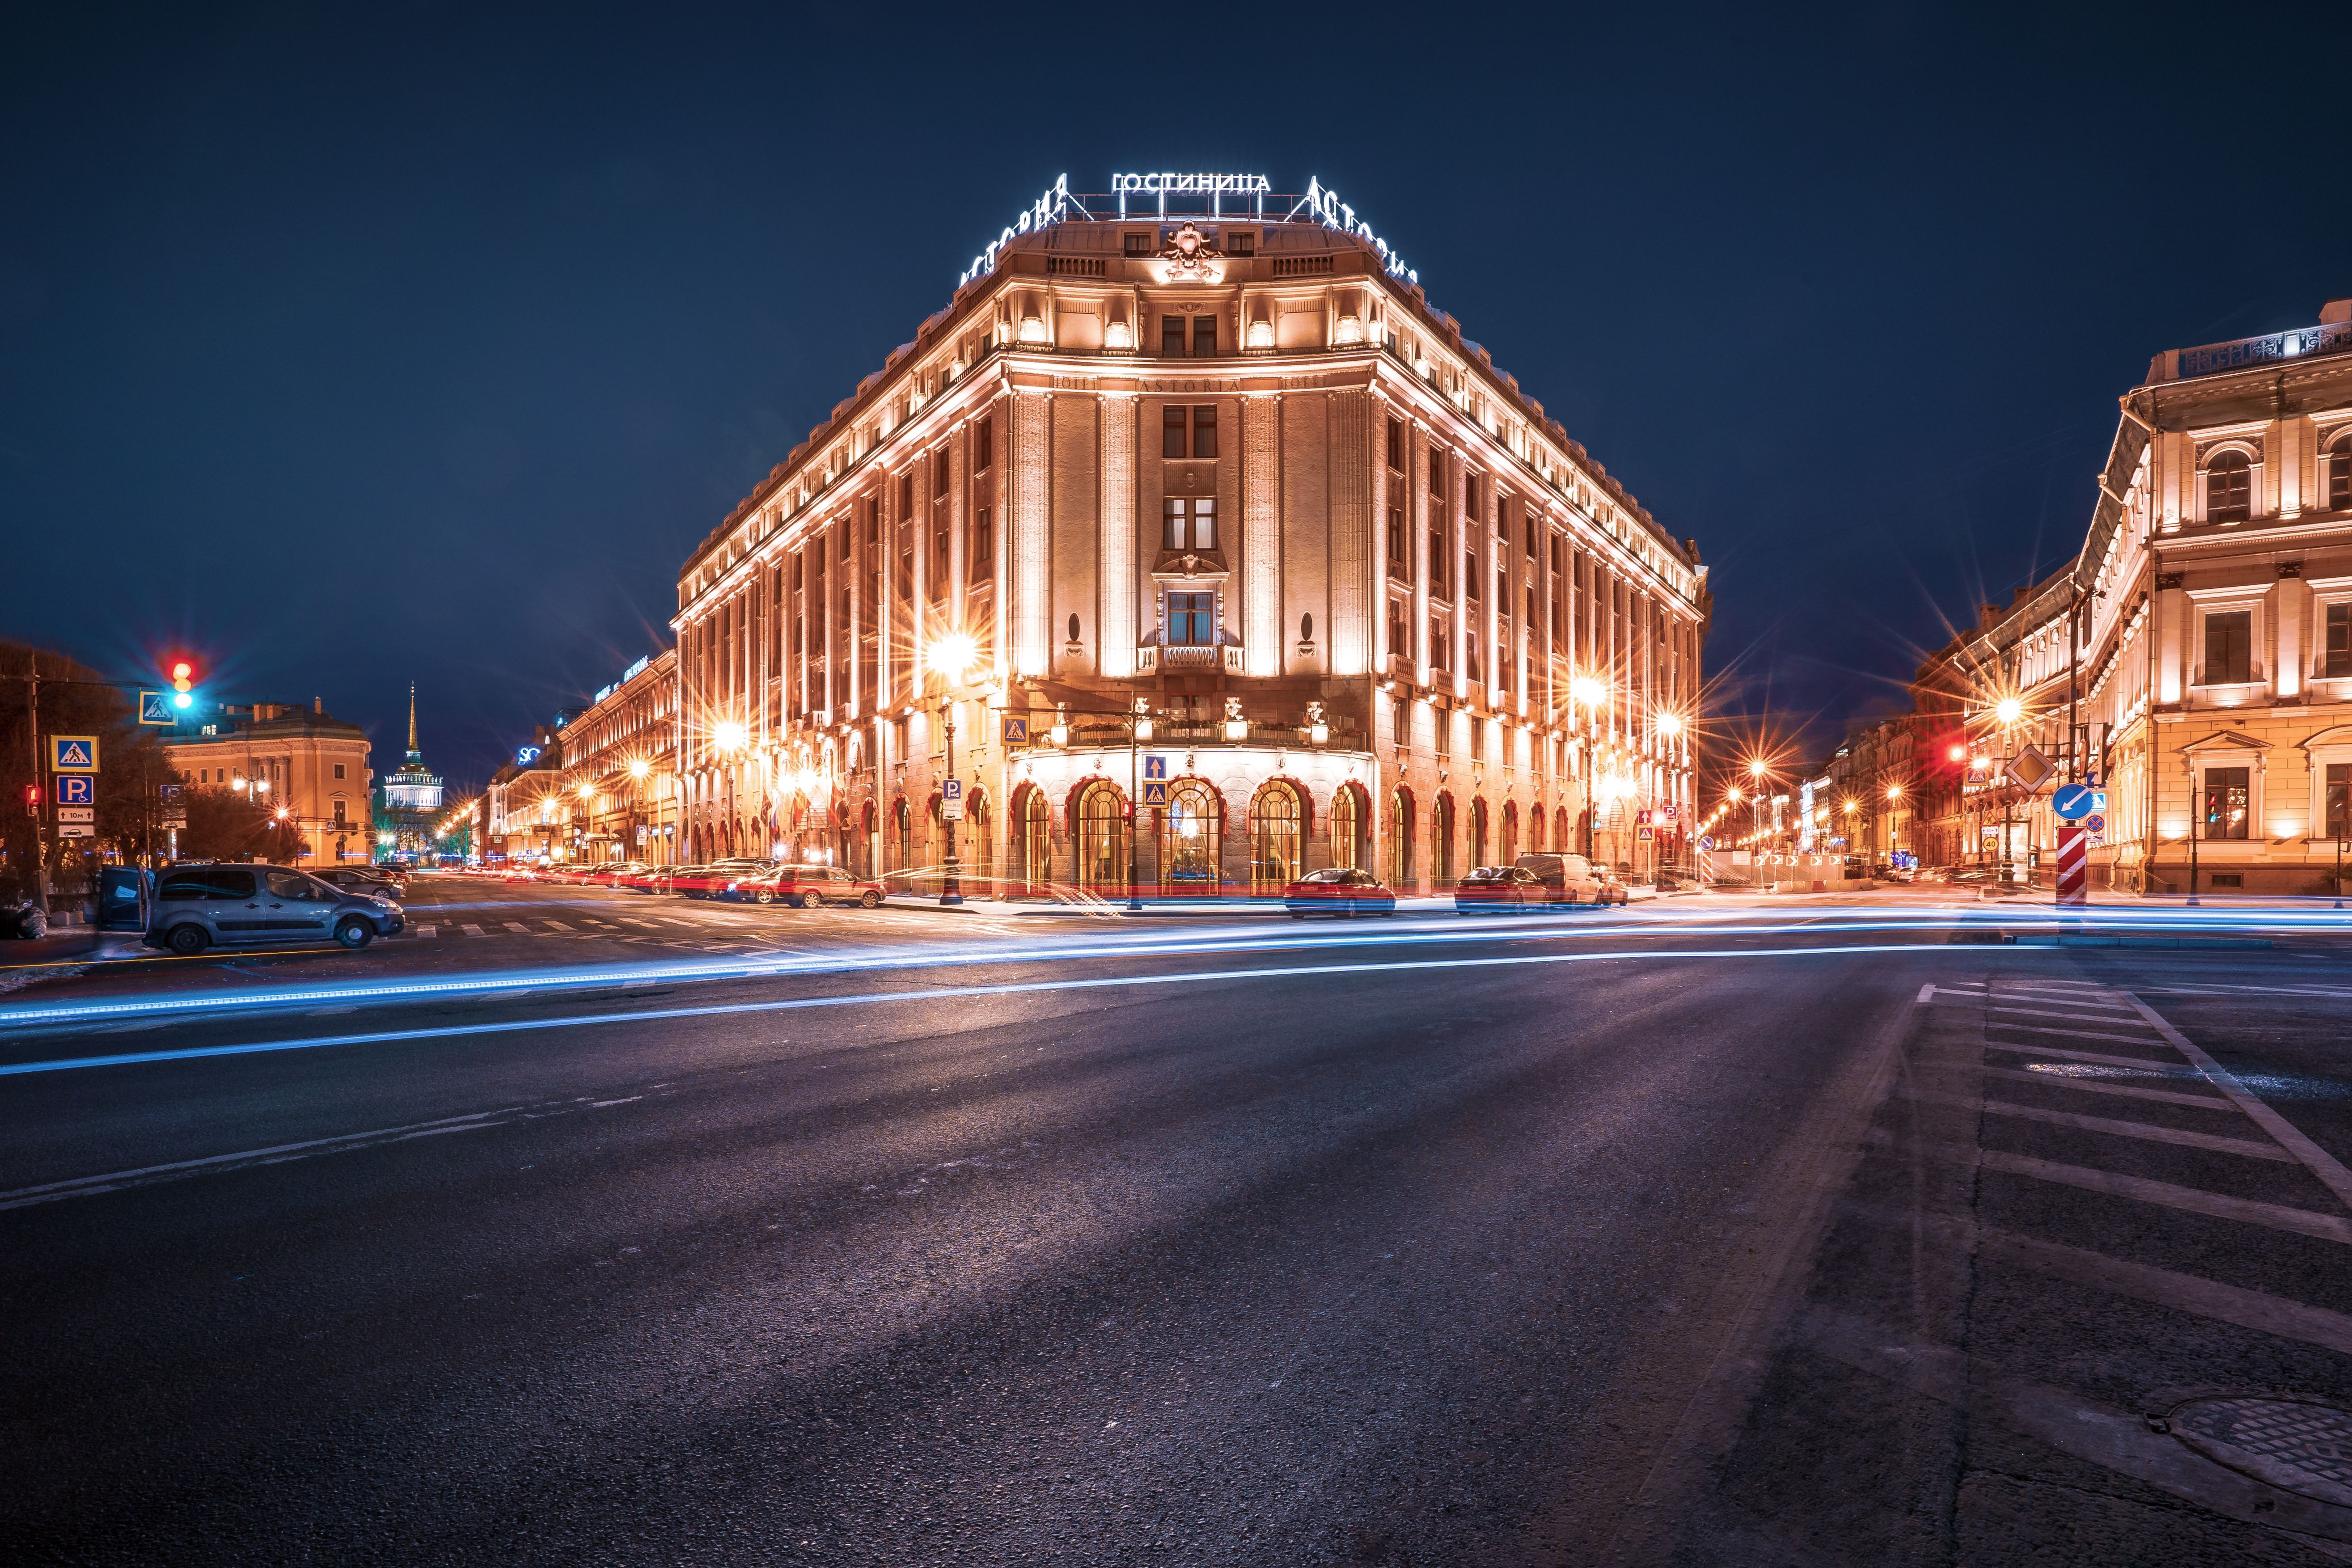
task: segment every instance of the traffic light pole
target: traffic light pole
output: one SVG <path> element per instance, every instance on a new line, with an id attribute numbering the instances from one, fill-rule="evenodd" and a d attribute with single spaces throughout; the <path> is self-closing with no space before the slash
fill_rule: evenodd
<path id="1" fill-rule="evenodd" d="M 28 706 L 27 734 L 33 784 L 37 792 L 33 817 L 34 859 L 35 874 L 29 898 L 33 907 L 46 916 L 48 911 L 48 869 L 44 810 L 46 803 L 42 796 L 43 771 L 41 767 L 37 698 L 39 685 L 37 651 L 28 650 Z"/>

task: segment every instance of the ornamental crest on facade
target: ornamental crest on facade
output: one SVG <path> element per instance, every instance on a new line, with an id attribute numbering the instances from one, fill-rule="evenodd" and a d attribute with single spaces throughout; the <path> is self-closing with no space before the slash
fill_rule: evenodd
<path id="1" fill-rule="evenodd" d="M 1194 225 L 1186 222 L 1177 231 L 1162 254 L 1166 281 L 1208 282 L 1216 280 L 1221 272 L 1222 250 L 1207 239 Z"/>

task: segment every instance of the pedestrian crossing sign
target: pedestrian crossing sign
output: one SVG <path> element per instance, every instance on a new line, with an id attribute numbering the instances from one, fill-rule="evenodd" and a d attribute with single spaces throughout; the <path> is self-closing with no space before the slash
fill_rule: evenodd
<path id="1" fill-rule="evenodd" d="M 50 771 L 55 773 L 94 773 L 99 771 L 99 737 L 92 735 L 51 735 Z"/>
<path id="2" fill-rule="evenodd" d="M 1026 716 L 1007 713 L 1002 716 L 1002 741 L 1004 745 L 1024 745 L 1029 742 L 1028 720 Z"/>
<path id="3" fill-rule="evenodd" d="M 1142 785 L 1142 805 L 1147 807 L 1166 807 L 1168 804 L 1168 784 L 1164 777 L 1160 779 L 1147 779 Z"/>

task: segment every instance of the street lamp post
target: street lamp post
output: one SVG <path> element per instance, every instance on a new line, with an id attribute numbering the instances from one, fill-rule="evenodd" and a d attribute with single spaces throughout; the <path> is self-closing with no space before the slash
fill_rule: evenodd
<path id="1" fill-rule="evenodd" d="M 942 821 L 945 833 L 945 858 L 940 906 L 957 907 L 962 904 L 956 827 L 962 805 L 960 789 L 953 816 L 947 809 L 945 781 L 955 780 L 954 743 L 954 700 L 977 655 L 977 646 L 969 635 L 959 632 L 941 637 L 928 651 L 929 664 L 943 677 L 941 712 L 945 749 L 946 773 L 942 786 Z"/>

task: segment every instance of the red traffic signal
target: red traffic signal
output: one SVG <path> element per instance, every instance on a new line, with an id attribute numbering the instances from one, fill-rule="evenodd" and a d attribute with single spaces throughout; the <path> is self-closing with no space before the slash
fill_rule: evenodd
<path id="1" fill-rule="evenodd" d="M 193 704 L 192 689 L 196 672 L 191 661 L 183 658 L 173 659 L 169 666 L 169 674 L 173 692 L 173 703 L 175 707 L 182 710 L 189 709 Z"/>
<path id="2" fill-rule="evenodd" d="M 36 816 L 39 815 L 41 793 L 38 784 L 28 784 L 23 786 L 22 796 L 27 814 Z"/>

